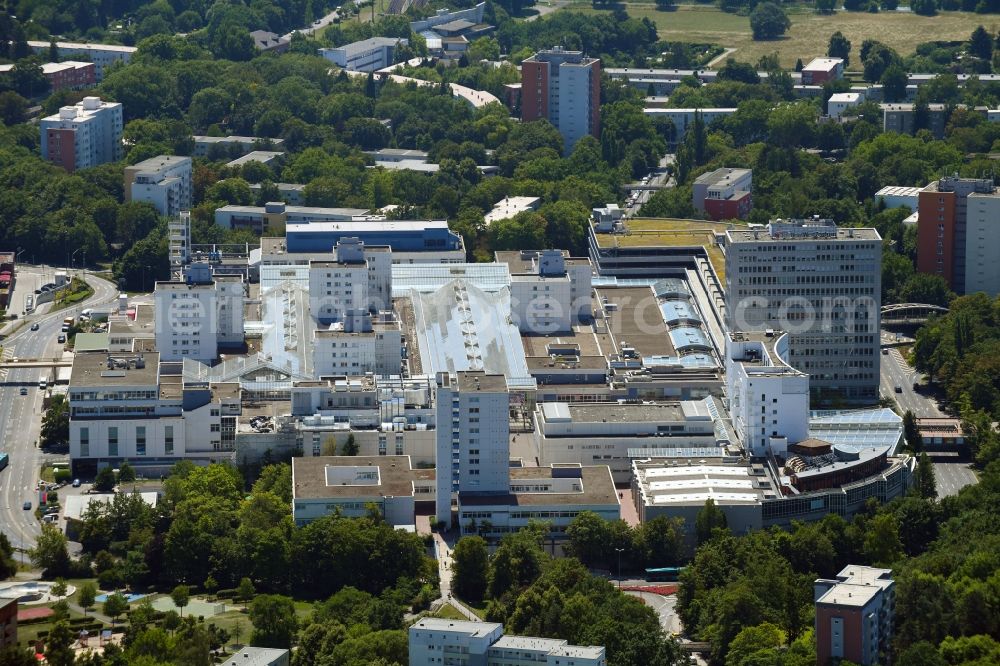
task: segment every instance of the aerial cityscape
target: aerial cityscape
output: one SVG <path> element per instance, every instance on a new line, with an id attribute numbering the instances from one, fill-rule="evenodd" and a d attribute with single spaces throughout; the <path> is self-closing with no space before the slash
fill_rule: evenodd
<path id="1" fill-rule="evenodd" d="M 0 19 L 0 666 L 987 666 L 1000 664 L 1000 40 L 1000 3 L 950 0 L 754 0 L 200 0 L 11 0 Z"/>

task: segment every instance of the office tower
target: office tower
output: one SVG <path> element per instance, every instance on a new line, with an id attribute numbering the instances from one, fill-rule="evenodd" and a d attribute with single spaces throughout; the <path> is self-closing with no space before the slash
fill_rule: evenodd
<path id="1" fill-rule="evenodd" d="M 881 239 L 875 229 L 839 228 L 830 220 L 812 219 L 808 220 L 776 220 L 761 229 L 727 231 L 726 274 L 726 319 L 731 332 L 782 330 L 790 335 L 789 363 L 793 368 L 810 375 L 810 393 L 814 404 L 873 403 L 879 398 L 879 338 L 881 269 Z"/>

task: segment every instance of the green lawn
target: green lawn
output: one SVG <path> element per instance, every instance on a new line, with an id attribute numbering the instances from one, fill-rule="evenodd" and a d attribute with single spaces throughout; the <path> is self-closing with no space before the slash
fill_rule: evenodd
<path id="1" fill-rule="evenodd" d="M 71 285 L 68 289 L 60 291 L 51 309 L 52 312 L 71 306 L 84 300 L 90 297 L 94 292 L 90 285 L 78 278 L 73 278 Z"/>
<path id="2" fill-rule="evenodd" d="M 433 617 L 452 620 L 467 620 L 466 616 L 462 614 L 459 610 L 449 603 L 445 603 L 435 612 L 429 615 Z"/>
<path id="3" fill-rule="evenodd" d="M 638 18 L 646 17 L 656 23 L 660 39 L 708 43 L 736 49 L 732 56 L 738 60 L 754 63 L 763 55 L 778 52 L 782 65 L 791 68 L 799 57 L 806 62 L 813 57 L 825 55 L 830 35 L 839 29 L 853 44 L 851 68 L 858 68 L 858 51 L 864 39 L 876 39 L 894 48 L 902 55 L 911 55 L 918 43 L 934 40 L 966 40 L 979 24 L 994 34 L 1000 26 L 1000 17 L 961 12 L 943 12 L 934 17 L 924 17 L 909 13 L 883 12 L 876 14 L 840 11 L 833 15 L 822 15 L 795 7 L 789 14 L 793 26 L 781 40 L 762 42 L 753 41 L 748 18 L 723 12 L 712 7 L 684 5 L 671 12 L 662 12 L 645 3 L 625 3 L 629 15 Z M 573 3 L 565 9 L 590 13 L 608 10 L 594 10 L 589 4 Z"/>

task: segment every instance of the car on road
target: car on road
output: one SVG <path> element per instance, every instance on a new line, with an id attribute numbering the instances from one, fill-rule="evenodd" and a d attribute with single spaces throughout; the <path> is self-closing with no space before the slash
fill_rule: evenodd
<path id="1" fill-rule="evenodd" d="M 20 395 L 24 396 L 28 394 L 28 390 L 27 387 L 21 387 L 19 391 Z"/>
<path id="2" fill-rule="evenodd" d="M 37 323 L 33 323 L 30 328 L 31 331 L 35 331 L 39 330 L 39 324 Z"/>
<path id="3" fill-rule="evenodd" d="M 887 348 L 883 348 L 881 353 L 883 354 L 881 355 L 888 355 L 889 353 L 889 349 Z"/>
<path id="4" fill-rule="evenodd" d="M 66 341 L 66 335 L 62 334 L 60 334 L 57 339 L 58 343 L 65 343 Z"/>
<path id="5" fill-rule="evenodd" d="M 32 506 L 32 502 L 30 501 L 25 501 L 23 505 L 23 510 L 31 510 Z"/>
<path id="6" fill-rule="evenodd" d="M 895 391 L 895 393 L 901 394 L 903 391 L 901 386 L 900 385 L 896 385 L 894 389 Z"/>
<path id="7" fill-rule="evenodd" d="M 79 488 L 81 485 L 81 480 L 78 478 L 73 480 L 72 485 L 75 488 Z"/>

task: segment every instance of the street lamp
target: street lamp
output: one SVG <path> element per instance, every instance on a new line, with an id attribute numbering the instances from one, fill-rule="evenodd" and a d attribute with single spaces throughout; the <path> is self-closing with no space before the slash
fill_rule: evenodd
<path id="1" fill-rule="evenodd" d="M 618 584 L 619 592 L 621 589 L 621 554 L 625 549 L 622 547 L 615 548 L 617 554 L 618 570 Z"/>

